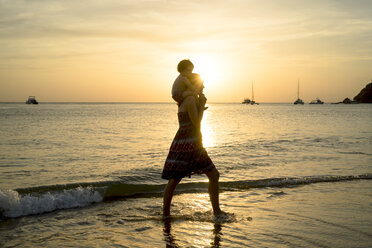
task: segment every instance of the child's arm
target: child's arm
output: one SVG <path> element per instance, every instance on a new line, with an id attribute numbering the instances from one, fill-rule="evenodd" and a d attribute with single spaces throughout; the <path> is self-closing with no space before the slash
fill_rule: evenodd
<path id="1" fill-rule="evenodd" d="M 188 78 L 184 76 L 183 84 L 184 83 L 186 87 L 187 88 L 192 91 L 197 92 L 198 92 L 196 88 L 192 85 Z"/>

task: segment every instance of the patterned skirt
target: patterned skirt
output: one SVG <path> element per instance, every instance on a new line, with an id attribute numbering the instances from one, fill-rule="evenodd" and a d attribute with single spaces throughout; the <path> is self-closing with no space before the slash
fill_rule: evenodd
<path id="1" fill-rule="evenodd" d="M 200 174 L 207 173 L 215 168 L 215 166 L 208 155 L 202 144 L 202 139 L 201 132 L 193 126 L 186 112 L 180 112 L 178 115 L 180 126 L 172 143 L 167 157 L 164 166 L 162 174 L 162 179 L 182 178 L 186 176 L 192 177 L 190 176 L 195 173 Z"/>

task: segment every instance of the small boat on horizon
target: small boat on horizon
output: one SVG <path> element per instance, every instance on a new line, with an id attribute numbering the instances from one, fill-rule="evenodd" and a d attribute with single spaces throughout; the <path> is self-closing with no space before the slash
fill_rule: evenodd
<path id="1" fill-rule="evenodd" d="M 255 105 L 253 104 L 259 105 L 259 103 L 256 103 L 254 100 L 254 95 L 253 84 L 253 80 L 252 82 L 252 100 L 248 99 L 250 98 L 245 98 L 243 102 L 241 103 L 244 104 L 248 104 Z"/>
<path id="2" fill-rule="evenodd" d="M 295 105 L 299 104 L 303 105 L 304 104 L 303 99 L 302 101 L 299 97 L 299 79 L 298 81 L 298 90 L 297 99 L 294 103 Z"/>
<path id="3" fill-rule="evenodd" d="M 324 102 L 317 98 L 316 100 L 312 100 L 309 104 L 324 104 Z"/>
<path id="4" fill-rule="evenodd" d="M 36 100 L 35 96 L 29 96 L 28 101 L 27 99 L 26 104 L 38 104 L 37 100 Z"/>

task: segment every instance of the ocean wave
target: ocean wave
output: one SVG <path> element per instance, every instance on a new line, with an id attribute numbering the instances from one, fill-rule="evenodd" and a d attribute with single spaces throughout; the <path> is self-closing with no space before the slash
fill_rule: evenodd
<path id="1" fill-rule="evenodd" d="M 239 189 L 260 188 L 267 187 L 284 187 L 309 184 L 325 182 L 336 182 L 356 180 L 367 179 L 372 179 L 372 174 L 362 174 L 364 175 L 351 176 L 353 175 L 347 176 L 312 176 L 306 177 L 276 178 L 272 178 L 257 180 L 248 180 L 232 182 L 222 182 L 220 187 L 232 188 Z"/>
<path id="2" fill-rule="evenodd" d="M 341 151 L 338 153 L 342 154 L 346 154 L 361 155 L 372 155 L 372 154 L 368 153 L 361 152 L 357 151 Z"/>
<path id="3" fill-rule="evenodd" d="M 89 187 L 87 188 L 79 187 L 74 189 L 64 190 L 61 192 L 48 192 L 40 194 L 32 194 L 22 195 L 18 192 L 14 190 L 0 190 L 0 217 L 8 217 L 12 218 L 22 216 L 37 214 L 54 211 L 58 209 L 66 209 L 80 207 L 89 205 L 89 204 L 102 201 L 103 197 L 99 192 Z"/>
<path id="4" fill-rule="evenodd" d="M 161 196 L 166 184 L 136 184 L 124 183 L 121 181 L 109 181 L 105 182 L 80 183 L 60 185 L 56 185 L 35 187 L 11 190 L 0 190 L 0 218 L 12 218 L 16 217 L 51 212 L 60 209 L 66 209 L 86 206 L 95 203 L 101 202 L 105 200 L 112 200 L 116 198 L 135 197 L 154 197 Z M 221 190 L 226 191 L 242 190 L 254 188 L 275 187 L 285 187 L 325 182 L 336 182 L 367 179 L 372 179 L 372 174 L 364 174 L 353 176 L 317 176 L 290 178 L 271 178 L 255 180 L 249 180 L 220 182 L 220 186 Z M 208 182 L 190 182 L 186 183 L 182 183 L 177 187 L 176 192 L 181 193 L 205 192 L 208 186 Z"/>

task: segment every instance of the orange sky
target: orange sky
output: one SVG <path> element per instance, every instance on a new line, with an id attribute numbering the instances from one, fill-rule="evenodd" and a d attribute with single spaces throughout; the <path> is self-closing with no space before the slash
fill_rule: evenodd
<path id="1" fill-rule="evenodd" d="M 300 81 L 301 89 L 300 96 L 306 103 L 318 97 L 326 102 L 340 101 L 347 97 L 353 98 L 372 78 L 372 1 L 321 0 L 307 1 L 283 0 L 259 1 L 198 1 L 157 1 L 153 0 L 141 1 L 53 1 L 38 1 L 0 0 L 0 102 L 24 102 L 29 95 L 35 95 L 40 102 L 171 102 L 170 89 L 177 74 L 176 67 L 180 59 L 189 58 L 195 63 L 194 72 L 200 73 L 205 81 L 207 98 L 211 102 L 240 102 L 245 97 L 251 97 L 251 82 L 254 82 L 255 100 L 259 102 L 293 102 L 297 96 L 297 81 Z"/>

